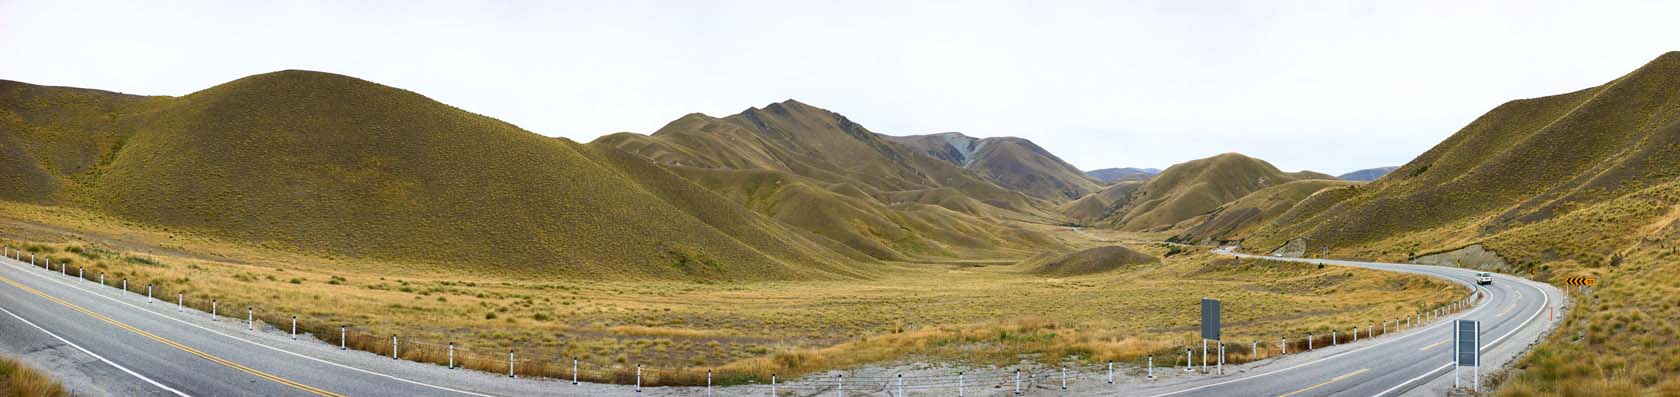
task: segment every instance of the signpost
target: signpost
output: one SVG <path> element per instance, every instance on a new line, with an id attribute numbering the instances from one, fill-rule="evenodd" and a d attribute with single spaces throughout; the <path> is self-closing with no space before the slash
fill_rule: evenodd
<path id="1" fill-rule="evenodd" d="M 1201 335 L 1203 347 L 1203 370 L 1206 371 L 1208 366 L 1208 341 L 1211 340 L 1218 342 L 1221 338 L 1220 329 L 1220 318 L 1221 302 L 1215 299 L 1203 298 L 1201 302 Z M 1223 357 L 1221 348 L 1221 355 L 1218 361 L 1222 370 Z"/>
<path id="2" fill-rule="evenodd" d="M 1459 320 L 1454 323 L 1454 354 L 1453 358 L 1454 364 L 1455 387 L 1459 387 L 1459 367 L 1473 367 L 1472 389 L 1479 392 L 1479 377 L 1480 355 L 1479 346 L 1481 346 L 1479 321 L 1471 320 Z"/>

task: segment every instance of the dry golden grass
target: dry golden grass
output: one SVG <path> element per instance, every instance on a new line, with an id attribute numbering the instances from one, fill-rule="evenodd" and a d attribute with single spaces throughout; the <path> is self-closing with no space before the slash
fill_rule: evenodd
<path id="1" fill-rule="evenodd" d="M 1279 337 L 1316 333 L 1387 320 L 1460 298 L 1463 289 L 1424 278 L 1352 269 L 1248 260 L 1237 262 L 1200 253 L 1184 253 L 1117 271 L 1061 279 L 1027 274 L 1020 265 L 967 263 L 939 264 L 886 263 L 881 276 L 865 280 L 758 281 L 743 282 L 630 280 L 618 281 L 565 277 L 532 278 L 473 271 L 472 267 L 313 257 L 284 250 L 245 246 L 129 225 L 72 209 L 6 204 L 0 238 L 70 266 L 70 274 L 85 266 L 91 279 L 104 272 L 110 285 L 126 278 L 136 291 L 151 283 L 165 301 L 184 291 L 187 304 L 202 310 L 215 298 L 224 316 L 254 305 L 259 320 L 283 326 L 298 314 L 301 328 L 337 344 L 338 325 L 351 324 L 351 348 L 390 355 L 390 335 L 399 335 L 399 357 L 442 364 L 448 341 L 460 348 L 456 363 L 471 368 L 504 373 L 509 349 L 517 351 L 516 372 L 569 378 L 571 356 L 581 359 L 587 381 L 630 382 L 637 364 L 646 366 L 646 384 L 690 384 L 704 381 L 704 368 L 715 368 L 722 382 L 743 382 L 895 360 L 926 360 L 978 365 L 1013 365 L 1024 360 L 1045 363 L 1128 362 L 1149 354 L 1168 356 L 1194 341 L 1200 297 L 1225 299 L 1225 321 L 1235 363 L 1245 359 L 1250 339 L 1271 351 Z M 1045 226 L 1032 226 L 1086 246 L 1100 244 L 1083 235 Z M 1158 257 L 1169 251 L 1158 247 L 1138 247 Z"/>
<path id="2" fill-rule="evenodd" d="M 8 357 L 0 356 L 0 397 L 55 397 L 68 395 L 65 389 L 53 378 L 34 368 Z"/>

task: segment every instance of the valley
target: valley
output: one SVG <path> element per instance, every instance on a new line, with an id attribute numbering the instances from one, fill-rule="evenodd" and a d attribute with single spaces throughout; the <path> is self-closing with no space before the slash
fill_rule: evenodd
<path id="1" fill-rule="evenodd" d="M 1503 307 L 1476 307 L 1536 347 L 1502 347 L 1516 361 L 1488 377 L 1502 395 L 1661 394 L 1680 390 L 1676 287 L 1662 281 L 1680 250 L 1680 53 L 1671 52 L 1598 87 L 1499 105 L 1407 164 L 1334 176 L 1309 170 L 1287 171 L 1244 153 L 1223 153 L 1155 169 L 1126 168 L 1085 172 L 1024 138 L 879 133 L 840 113 L 790 99 L 721 116 L 681 114 L 651 133 L 618 132 L 584 143 L 544 136 L 395 87 L 332 73 L 290 70 L 248 76 L 174 98 L 0 81 L 0 242 L 90 279 L 97 274 L 199 310 L 245 309 L 273 331 L 292 323 L 321 342 L 416 362 L 441 365 L 456 350 L 467 369 L 560 379 L 575 356 L 588 383 L 702 386 L 712 371 L 732 386 L 862 368 L 929 365 L 994 369 L 1017 364 L 1091 366 L 1157 356 L 1179 366 L 1178 353 L 1197 342 L 1197 302 L 1205 296 L 1226 301 L 1225 335 L 1254 343 L 1230 352 L 1233 365 L 1261 358 L 1282 337 L 1341 332 L 1348 325 L 1377 324 L 1467 301 L 1461 269 L 1416 270 L 1412 262 L 1488 271 L 1555 285 L 1570 277 L 1595 277 L 1601 285 L 1562 291 L 1563 317 L 1528 326 L 1554 304 L 1552 288 L 1476 290 Z M 1383 388 L 1390 379 L 1368 379 L 1347 388 Z M 524 364 L 503 364 L 503 352 L 527 358 Z"/>
<path id="2" fill-rule="evenodd" d="M 1169 353 L 1192 343 L 1197 319 L 1193 304 L 1204 295 L 1232 300 L 1229 334 L 1238 339 L 1272 340 L 1273 336 L 1326 333 L 1338 324 L 1371 323 L 1464 298 L 1464 289 L 1434 279 L 1355 269 L 1317 269 L 1308 265 L 1249 261 L 1241 266 L 1205 253 L 1185 251 L 1154 262 L 1083 274 L 1043 275 L 1010 261 L 957 261 L 938 263 L 886 263 L 878 276 L 841 280 L 731 282 L 538 278 L 479 271 L 470 265 L 452 266 L 319 257 L 122 224 L 86 212 L 6 203 L 0 239 L 71 267 L 106 274 L 108 283 L 125 278 L 131 286 L 156 285 L 159 297 L 184 292 L 187 305 L 207 311 L 209 298 L 237 316 L 244 307 L 255 307 L 257 319 L 281 328 L 297 313 L 301 330 L 336 345 L 338 324 L 351 324 L 351 346 L 389 355 L 383 335 L 401 335 L 406 343 L 456 344 L 465 365 L 495 372 L 500 367 L 494 353 L 514 349 L 523 357 L 578 357 L 595 381 L 619 383 L 622 372 L 638 364 L 688 376 L 710 368 L 740 379 L 767 379 L 770 374 L 790 376 L 867 365 L 918 361 L 977 367 L 1027 362 L 1092 364 Z M 1066 239 L 1071 246 L 1092 247 L 1136 236 L 1103 231 L 1095 235 L 1052 226 L 1025 226 Z M 437 353 L 405 348 L 404 358 L 440 363 Z M 1135 247 L 1152 259 L 1177 250 L 1147 245 Z M 564 376 L 564 368 L 532 367 L 531 375 Z M 695 378 L 669 375 L 662 382 L 691 385 Z M 1246 360 L 1234 351 L 1233 362 Z"/>

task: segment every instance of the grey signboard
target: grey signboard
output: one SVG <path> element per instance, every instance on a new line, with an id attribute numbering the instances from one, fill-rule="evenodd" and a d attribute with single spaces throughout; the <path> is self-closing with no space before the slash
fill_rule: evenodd
<path id="1" fill-rule="evenodd" d="M 1455 362 L 1460 366 L 1479 367 L 1480 356 L 1479 351 L 1479 321 L 1469 320 L 1458 320 L 1455 324 L 1454 340 L 1455 352 Z"/>
<path id="2" fill-rule="evenodd" d="M 1202 338 L 1208 340 L 1220 340 L 1220 318 L 1221 302 L 1215 299 L 1203 298 L 1201 310 L 1201 330 Z"/>

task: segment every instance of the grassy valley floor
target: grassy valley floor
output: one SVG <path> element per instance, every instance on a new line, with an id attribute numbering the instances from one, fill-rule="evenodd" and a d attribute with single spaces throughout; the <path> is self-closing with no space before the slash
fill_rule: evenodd
<path id="1" fill-rule="evenodd" d="M 1246 361 L 1248 341 L 1259 340 L 1264 349 L 1275 349 L 1277 339 L 1376 323 L 1464 297 L 1463 288 L 1423 277 L 1345 268 L 1250 260 L 1235 261 L 1205 253 L 1150 246 L 1133 247 L 1165 260 L 1084 276 L 1046 277 L 1006 262 L 891 264 L 868 279 L 804 281 L 735 282 L 581 279 L 564 274 L 537 277 L 480 272 L 470 263 L 448 265 L 376 262 L 351 258 L 312 256 L 279 249 L 246 246 L 130 223 L 79 210 L 0 202 L 0 240 L 68 266 L 71 276 L 84 266 L 89 280 L 103 273 L 109 286 L 128 279 L 131 290 L 143 292 L 150 283 L 165 302 L 184 292 L 186 304 L 207 311 L 213 298 L 223 315 L 242 316 L 245 307 L 255 307 L 257 319 L 283 327 L 295 313 L 303 330 L 336 344 L 339 324 L 349 324 L 353 347 L 389 355 L 389 335 L 402 335 L 404 358 L 441 363 L 444 343 L 454 341 L 468 366 L 501 372 L 507 350 L 521 351 L 520 372 L 569 377 L 570 357 L 580 358 L 586 380 L 625 382 L 638 363 L 651 369 L 649 384 L 687 384 L 706 368 L 716 368 L 727 383 L 902 360 L 943 362 L 959 365 L 1008 365 L 1021 362 L 1070 363 L 1126 362 L 1150 353 L 1173 358 L 1195 339 L 1200 297 L 1224 299 L 1226 338 L 1237 342 L 1231 362 Z M 1077 245 L 1092 246 L 1129 237 L 1038 225 Z"/>

